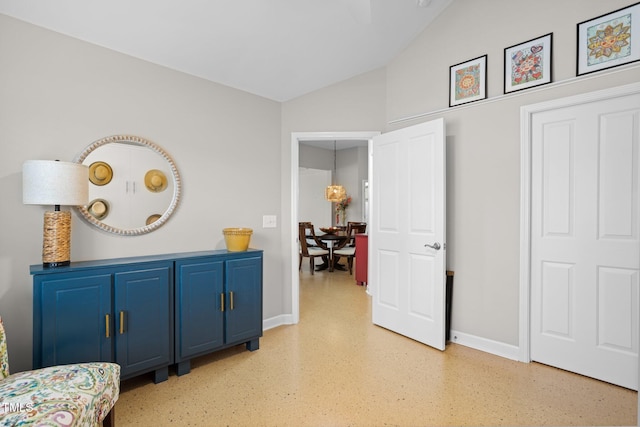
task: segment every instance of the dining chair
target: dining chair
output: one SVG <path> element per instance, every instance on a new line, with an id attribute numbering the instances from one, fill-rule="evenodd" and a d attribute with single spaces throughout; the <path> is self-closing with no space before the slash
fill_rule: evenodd
<path id="1" fill-rule="evenodd" d="M 335 247 L 332 252 L 332 260 L 331 258 L 332 267 L 335 271 L 335 266 L 340 257 L 346 257 L 347 261 L 349 273 L 351 276 L 353 272 L 353 260 L 355 256 L 355 235 L 365 233 L 367 224 L 364 222 L 347 222 L 347 234 L 348 238 Z"/>
<path id="2" fill-rule="evenodd" d="M 311 222 L 299 222 L 299 269 L 301 272 L 302 266 L 302 261 L 304 257 L 308 257 L 310 260 L 310 269 L 312 276 L 315 270 L 314 261 L 316 257 L 321 257 L 325 259 L 329 262 L 328 256 L 330 252 L 325 243 L 318 239 L 315 233 L 313 225 Z M 311 240 L 316 246 L 310 246 L 308 240 Z"/>

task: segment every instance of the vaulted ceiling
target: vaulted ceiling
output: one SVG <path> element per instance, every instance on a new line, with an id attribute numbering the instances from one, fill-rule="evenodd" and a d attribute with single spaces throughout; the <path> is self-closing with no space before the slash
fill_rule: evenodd
<path id="1" fill-rule="evenodd" d="M 107 0 L 0 0 L 0 13 L 67 35 L 160 65 L 278 101 L 285 101 L 385 65 L 411 43 L 453 0 Z"/>

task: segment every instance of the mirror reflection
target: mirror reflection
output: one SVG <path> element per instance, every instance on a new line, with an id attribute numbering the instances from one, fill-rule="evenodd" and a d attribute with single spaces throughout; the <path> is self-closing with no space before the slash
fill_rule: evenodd
<path id="1" fill-rule="evenodd" d="M 128 135 L 103 138 L 89 145 L 74 161 L 89 166 L 89 202 L 87 206 L 77 208 L 82 218 L 91 224 L 111 233 L 130 235 L 144 234 L 156 229 L 165 223 L 177 206 L 180 194 L 180 178 L 174 162 L 168 154 L 156 144 L 143 138 Z"/>

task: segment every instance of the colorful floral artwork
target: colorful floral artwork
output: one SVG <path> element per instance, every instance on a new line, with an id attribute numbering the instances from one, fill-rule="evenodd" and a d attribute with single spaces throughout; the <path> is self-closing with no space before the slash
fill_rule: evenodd
<path id="1" fill-rule="evenodd" d="M 480 85 L 480 68 L 479 63 L 468 67 L 457 70 L 455 74 L 456 83 L 455 84 L 455 99 L 458 101 L 479 95 Z"/>
<path id="2" fill-rule="evenodd" d="M 577 57 L 576 72 L 578 76 L 585 74 L 640 61 L 640 2 L 628 6 L 577 24 Z"/>
<path id="3" fill-rule="evenodd" d="M 505 94 L 511 92 L 545 84 L 551 82 L 552 67 L 552 48 L 553 34 L 550 33 L 543 36 L 509 47 L 505 49 L 504 61 L 505 69 Z"/>
<path id="4" fill-rule="evenodd" d="M 512 66 L 511 82 L 512 86 L 516 86 L 520 84 L 538 80 L 543 77 L 543 53 L 544 47 L 541 45 L 536 45 L 526 49 L 518 50 L 511 58 L 511 68 Z"/>
<path id="5" fill-rule="evenodd" d="M 631 14 L 627 14 L 612 20 L 593 26 L 587 28 L 588 48 L 588 64 L 592 65 L 629 56 L 631 53 L 630 47 L 631 29 Z"/>
<path id="6" fill-rule="evenodd" d="M 479 57 L 450 67 L 450 106 L 471 102 L 486 98 L 486 77 L 487 55 Z"/>

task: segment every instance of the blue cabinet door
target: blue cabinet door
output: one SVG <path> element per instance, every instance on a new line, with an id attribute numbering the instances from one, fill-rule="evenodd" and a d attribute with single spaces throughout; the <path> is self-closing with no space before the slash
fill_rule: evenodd
<path id="1" fill-rule="evenodd" d="M 229 300 L 226 313 L 226 343 L 239 343 L 262 336 L 262 257 L 252 257 L 248 258 L 234 259 L 226 261 L 226 287 Z"/>
<path id="2" fill-rule="evenodd" d="M 222 311 L 224 299 L 224 265 L 222 261 L 206 258 L 196 260 L 178 261 L 176 265 L 176 363 L 198 355 L 207 353 L 224 345 L 223 337 L 224 320 Z"/>
<path id="3" fill-rule="evenodd" d="M 147 268 L 141 266 L 135 270 L 116 272 L 114 276 L 114 314 L 116 322 L 115 341 L 115 360 L 121 367 L 121 376 L 125 378 L 137 373 L 167 366 L 173 363 L 173 284 L 172 279 L 173 271 L 171 263 L 152 263 Z"/>
<path id="4" fill-rule="evenodd" d="M 37 303 L 41 306 L 41 318 L 39 323 L 34 326 L 34 369 L 62 364 L 95 361 L 112 361 L 112 344 L 111 293 L 111 274 L 86 275 L 82 274 L 69 274 L 58 277 L 37 277 L 34 283 Z"/>

